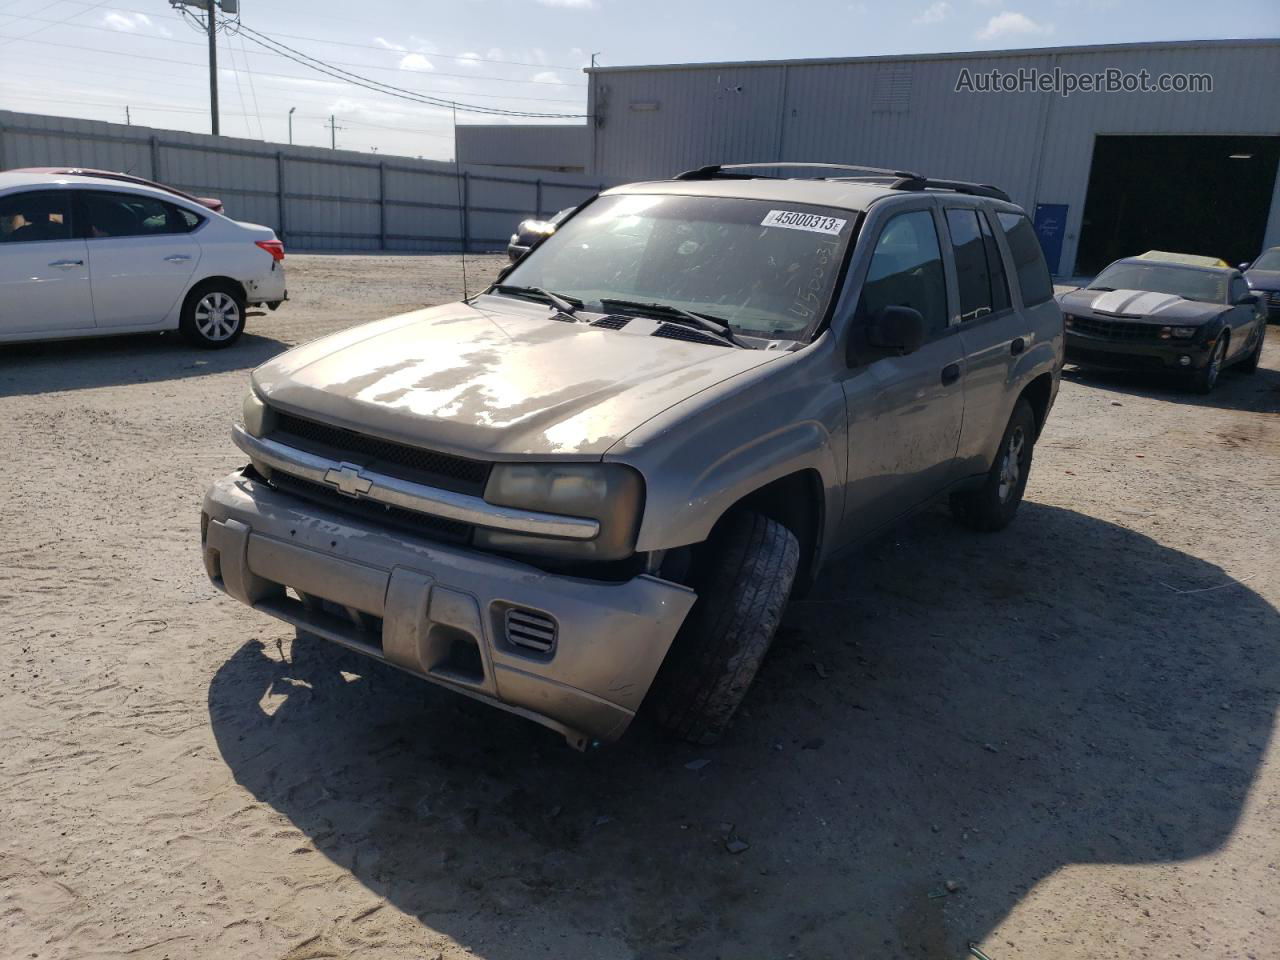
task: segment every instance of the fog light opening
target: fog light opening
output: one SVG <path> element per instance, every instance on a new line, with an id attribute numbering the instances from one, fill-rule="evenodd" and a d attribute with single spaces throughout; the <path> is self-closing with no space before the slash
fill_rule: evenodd
<path id="1" fill-rule="evenodd" d="M 1191 364 L 1191 358 L 1186 355 L 1180 356 L 1178 361 L 1181 366 L 1186 367 Z"/>

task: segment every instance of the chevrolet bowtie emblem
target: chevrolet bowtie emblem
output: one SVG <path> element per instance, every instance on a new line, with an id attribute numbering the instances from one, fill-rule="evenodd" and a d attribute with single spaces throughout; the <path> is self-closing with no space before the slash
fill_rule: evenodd
<path id="1" fill-rule="evenodd" d="M 373 485 L 372 481 L 363 475 L 357 465 L 343 462 L 339 467 L 329 469 L 324 476 L 325 482 L 336 487 L 340 493 L 350 497 L 358 497 L 368 493 Z"/>

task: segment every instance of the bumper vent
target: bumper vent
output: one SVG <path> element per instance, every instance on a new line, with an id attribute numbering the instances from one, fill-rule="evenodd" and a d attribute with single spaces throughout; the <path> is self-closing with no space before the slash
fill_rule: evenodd
<path id="1" fill-rule="evenodd" d="M 513 646 L 543 654 L 550 654 L 555 648 L 557 633 L 557 622 L 549 616 L 539 612 L 517 608 L 509 608 L 505 614 L 505 630 L 507 641 Z"/>

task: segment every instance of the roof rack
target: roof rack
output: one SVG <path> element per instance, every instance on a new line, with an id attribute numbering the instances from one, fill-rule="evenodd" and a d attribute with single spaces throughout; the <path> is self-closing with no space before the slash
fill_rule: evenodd
<path id="1" fill-rule="evenodd" d="M 964 181 L 929 178 L 913 172 L 850 164 L 802 162 L 758 162 L 731 164 L 710 164 L 681 173 L 673 179 L 684 181 L 727 179 L 770 179 L 759 174 L 753 174 L 745 171 L 780 168 L 853 172 L 861 175 L 849 177 L 823 177 L 814 179 L 851 180 L 889 180 L 890 189 L 920 191 L 931 189 L 945 190 L 970 195 L 987 197 L 1008 202 L 1010 198 L 1006 192 L 992 185 Z"/>

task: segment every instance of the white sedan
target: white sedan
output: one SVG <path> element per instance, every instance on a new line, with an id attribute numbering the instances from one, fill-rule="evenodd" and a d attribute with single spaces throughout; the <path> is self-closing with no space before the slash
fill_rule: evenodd
<path id="1" fill-rule="evenodd" d="M 94 176 L 0 171 L 0 342 L 114 335 L 177 329 L 196 346 L 219 349 L 235 342 L 244 330 L 247 305 L 265 304 L 273 309 L 286 299 L 283 245 L 270 228 L 236 221 L 165 190 Z"/>

